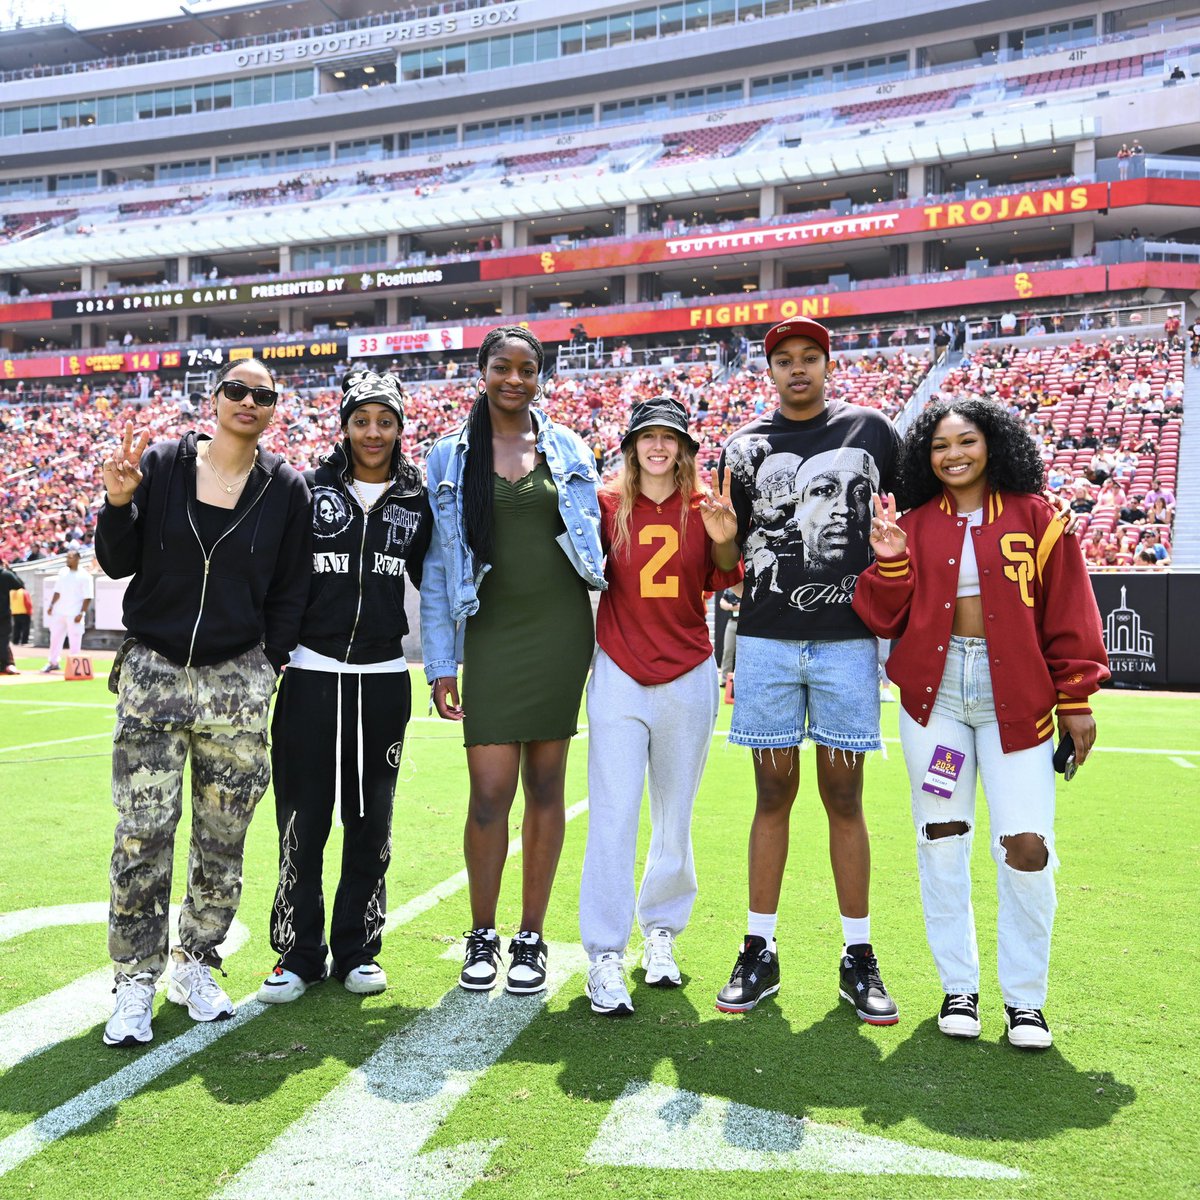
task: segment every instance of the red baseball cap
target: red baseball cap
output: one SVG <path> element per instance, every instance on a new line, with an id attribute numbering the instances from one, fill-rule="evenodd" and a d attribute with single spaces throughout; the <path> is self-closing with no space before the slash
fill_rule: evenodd
<path id="1" fill-rule="evenodd" d="M 801 318 L 794 318 L 777 324 L 770 328 L 763 339 L 764 351 L 768 359 L 777 344 L 786 338 L 794 336 L 803 336 L 809 338 L 819 345 L 828 358 L 830 351 L 830 340 L 829 331 L 822 325 L 812 320 Z"/>

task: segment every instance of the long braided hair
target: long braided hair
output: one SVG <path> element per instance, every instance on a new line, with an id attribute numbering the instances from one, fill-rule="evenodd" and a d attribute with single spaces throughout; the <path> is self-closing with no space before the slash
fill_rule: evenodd
<path id="1" fill-rule="evenodd" d="M 491 419 L 486 387 L 480 387 L 467 420 L 469 447 L 463 474 L 462 499 L 466 539 L 477 563 L 491 563 L 494 551 L 493 486 L 494 463 Z M 481 373 L 486 373 L 488 361 L 506 340 L 524 341 L 536 358 L 539 376 L 544 364 L 544 350 L 540 340 L 525 327 L 510 325 L 493 329 L 485 336 L 479 350 L 477 364 Z"/>

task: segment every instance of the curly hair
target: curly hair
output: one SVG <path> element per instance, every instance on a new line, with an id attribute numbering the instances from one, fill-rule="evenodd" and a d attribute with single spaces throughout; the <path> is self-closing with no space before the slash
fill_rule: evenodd
<path id="1" fill-rule="evenodd" d="M 480 388 L 467 420 L 470 450 L 466 457 L 463 475 L 463 509 L 466 541 L 477 562 L 491 563 L 493 555 L 493 456 L 492 429 L 486 389 Z M 545 355 L 541 341 L 524 326 L 507 325 L 495 328 L 486 334 L 479 349 L 477 364 L 480 371 L 485 373 L 490 358 L 505 341 L 514 340 L 525 343 L 536 358 L 539 377 L 543 368 Z"/>
<path id="2" fill-rule="evenodd" d="M 1045 488 L 1045 468 L 1037 445 L 1019 418 L 994 401 L 975 398 L 931 402 L 919 415 L 901 444 L 897 472 L 897 503 L 900 510 L 910 510 L 943 493 L 943 485 L 934 475 L 931 465 L 931 445 L 936 428 L 943 418 L 954 413 L 976 426 L 984 436 L 987 449 L 987 478 L 991 487 L 1015 492 L 1038 494 Z"/>

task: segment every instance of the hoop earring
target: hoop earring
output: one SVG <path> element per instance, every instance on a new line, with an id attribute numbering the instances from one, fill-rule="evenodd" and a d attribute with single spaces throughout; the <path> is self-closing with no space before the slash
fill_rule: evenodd
<path id="1" fill-rule="evenodd" d="M 478 382 L 476 389 L 477 398 L 486 394 L 486 384 L 485 380 L 481 378 Z"/>

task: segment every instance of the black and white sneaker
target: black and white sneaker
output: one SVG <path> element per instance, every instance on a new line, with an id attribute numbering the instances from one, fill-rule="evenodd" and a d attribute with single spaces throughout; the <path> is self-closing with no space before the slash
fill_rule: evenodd
<path id="1" fill-rule="evenodd" d="M 981 1026 L 978 1014 L 978 994 L 948 994 L 944 998 L 938 1018 L 938 1028 L 948 1036 L 958 1038 L 976 1038 L 980 1036 Z"/>
<path id="2" fill-rule="evenodd" d="M 1052 1045 L 1052 1035 L 1041 1009 L 1009 1006 L 1003 1008 L 1008 1041 L 1014 1046 L 1023 1049 L 1046 1049 Z"/>
<path id="3" fill-rule="evenodd" d="M 504 988 L 508 993 L 521 995 L 537 993 L 546 988 L 547 955 L 548 949 L 540 934 L 530 931 L 520 931 L 510 943 L 509 950 L 511 961 Z"/>
<path id="4" fill-rule="evenodd" d="M 750 1011 L 763 999 L 779 991 L 780 983 L 780 970 L 778 954 L 767 949 L 766 939 L 747 934 L 728 983 L 721 989 L 716 1000 L 717 1011 L 734 1013 Z"/>
<path id="5" fill-rule="evenodd" d="M 497 934 L 486 927 L 465 931 L 466 941 L 463 966 L 459 981 L 460 987 L 469 990 L 490 990 L 496 985 L 500 959 L 500 942 Z"/>
<path id="6" fill-rule="evenodd" d="M 899 1022 L 898 1009 L 882 982 L 877 962 L 870 944 L 859 944 L 847 947 L 840 964 L 839 996 L 854 1006 L 857 1015 L 862 1021 L 875 1025 L 891 1025 Z"/>

